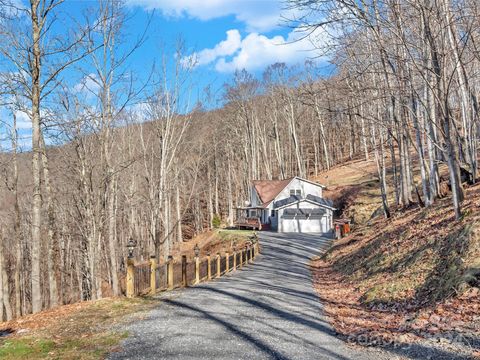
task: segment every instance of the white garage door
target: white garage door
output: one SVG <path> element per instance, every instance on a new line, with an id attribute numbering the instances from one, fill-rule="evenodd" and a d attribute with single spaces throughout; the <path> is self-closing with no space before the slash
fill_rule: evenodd
<path id="1" fill-rule="evenodd" d="M 278 228 L 278 232 L 290 232 L 313 233 L 325 233 L 330 230 L 328 224 L 328 219 L 327 215 L 322 216 L 318 216 L 306 215 L 304 209 L 285 209 L 282 217 L 280 220 L 280 225 Z"/>

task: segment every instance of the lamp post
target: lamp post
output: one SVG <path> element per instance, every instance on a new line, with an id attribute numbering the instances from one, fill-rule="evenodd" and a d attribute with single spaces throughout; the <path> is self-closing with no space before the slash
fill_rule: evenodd
<path id="1" fill-rule="evenodd" d="M 128 242 L 127 241 L 127 246 L 126 246 L 128 250 L 128 258 L 132 259 L 134 256 L 134 251 L 136 247 L 136 243 L 131 236 Z"/>
<path id="2" fill-rule="evenodd" d="M 194 251 L 195 257 L 199 257 L 200 251 L 200 249 L 197 243 L 194 248 Z"/>

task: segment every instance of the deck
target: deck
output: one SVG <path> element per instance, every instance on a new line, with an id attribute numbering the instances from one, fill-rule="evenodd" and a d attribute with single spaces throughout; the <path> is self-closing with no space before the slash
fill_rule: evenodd
<path id="1" fill-rule="evenodd" d="M 244 219 L 239 219 L 233 224 L 239 229 L 245 229 L 260 230 L 262 229 L 262 225 L 259 219 L 257 218 L 242 218 Z"/>

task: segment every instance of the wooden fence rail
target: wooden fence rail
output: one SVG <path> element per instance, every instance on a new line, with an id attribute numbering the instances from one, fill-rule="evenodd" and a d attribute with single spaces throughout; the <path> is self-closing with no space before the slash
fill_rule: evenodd
<path id="1" fill-rule="evenodd" d="M 155 293 L 159 291 L 171 290 L 175 288 L 190 286 L 216 278 L 228 273 L 234 271 L 243 266 L 253 262 L 254 258 L 259 254 L 259 243 L 257 240 L 254 244 L 249 244 L 243 249 L 232 253 L 209 255 L 201 259 L 196 257 L 192 261 L 188 262 L 185 256 L 176 260 L 171 256 L 169 256 L 167 263 L 162 265 L 157 265 L 156 260 L 153 255 L 149 261 L 137 263 L 131 258 L 127 259 L 127 280 L 126 293 L 127 297 L 132 297 Z"/>

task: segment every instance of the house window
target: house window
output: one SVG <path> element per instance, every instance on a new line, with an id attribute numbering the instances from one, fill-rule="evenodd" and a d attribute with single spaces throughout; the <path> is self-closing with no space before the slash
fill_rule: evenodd
<path id="1" fill-rule="evenodd" d="M 275 212 L 277 211 L 273 210 L 271 212 L 271 217 L 275 217 Z"/>
<path id="2" fill-rule="evenodd" d="M 257 217 L 257 211 L 255 210 L 250 210 L 250 217 Z"/>
<path id="3" fill-rule="evenodd" d="M 301 196 L 302 194 L 301 189 L 290 189 L 290 196 Z"/>

